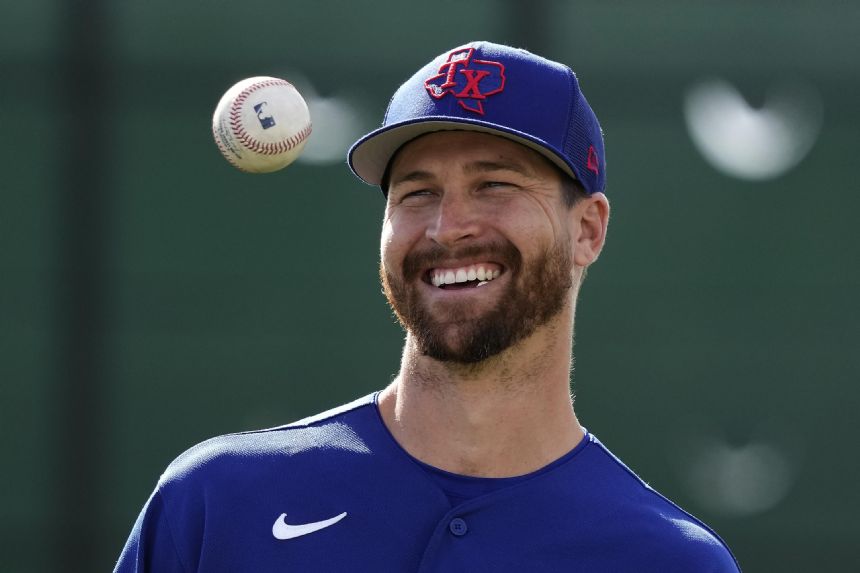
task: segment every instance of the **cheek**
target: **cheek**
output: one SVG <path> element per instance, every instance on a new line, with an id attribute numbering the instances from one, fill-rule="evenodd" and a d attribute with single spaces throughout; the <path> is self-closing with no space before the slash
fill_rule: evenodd
<path id="1" fill-rule="evenodd" d="M 395 218 L 389 217 L 383 223 L 380 240 L 380 259 L 383 266 L 388 272 L 400 273 L 402 261 L 409 250 L 414 238 L 408 234 L 408 228 Z"/>
<path id="2" fill-rule="evenodd" d="M 569 247 L 571 240 L 571 224 L 570 211 L 564 206 L 559 207 L 549 206 L 544 210 L 544 227 L 548 238 L 553 244 L 566 243 Z"/>
<path id="3" fill-rule="evenodd" d="M 391 226 L 390 221 L 386 220 L 383 224 L 380 240 L 380 261 L 385 268 L 389 268 L 391 256 L 395 248 L 394 241 L 394 237 Z"/>
<path id="4" fill-rule="evenodd" d="M 530 209 L 522 209 L 510 212 L 508 218 L 508 232 L 517 237 L 519 241 L 525 241 L 539 249 L 548 247 L 562 240 L 569 240 L 569 231 L 566 219 L 560 217 L 558 213 L 541 205 L 530 205 Z"/>

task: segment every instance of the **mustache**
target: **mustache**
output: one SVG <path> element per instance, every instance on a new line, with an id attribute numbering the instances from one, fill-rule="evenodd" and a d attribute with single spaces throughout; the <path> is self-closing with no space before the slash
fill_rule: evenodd
<path id="1" fill-rule="evenodd" d="M 442 261 L 449 259 L 473 259 L 497 261 L 513 271 L 517 271 L 522 263 L 522 256 L 519 250 L 509 241 L 499 241 L 488 243 L 477 243 L 454 248 L 448 248 L 435 243 L 431 246 L 415 250 L 406 255 L 403 262 L 403 276 L 406 281 L 414 279 L 426 269 L 437 266 Z"/>

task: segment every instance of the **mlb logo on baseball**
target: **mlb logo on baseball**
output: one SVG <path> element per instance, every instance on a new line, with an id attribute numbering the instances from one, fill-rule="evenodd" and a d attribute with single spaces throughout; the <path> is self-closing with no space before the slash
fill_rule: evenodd
<path id="1" fill-rule="evenodd" d="M 258 120 L 260 121 L 260 124 L 263 129 L 268 129 L 274 126 L 275 122 L 274 117 L 267 115 L 266 107 L 268 107 L 268 103 L 264 101 L 258 104 L 254 105 L 254 109 L 257 113 Z"/>

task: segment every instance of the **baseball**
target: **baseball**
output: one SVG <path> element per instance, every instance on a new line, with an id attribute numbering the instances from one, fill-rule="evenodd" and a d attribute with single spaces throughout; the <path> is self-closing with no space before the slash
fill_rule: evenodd
<path id="1" fill-rule="evenodd" d="M 292 84 L 280 78 L 261 76 L 242 80 L 231 87 L 221 98 L 214 112 L 212 129 L 215 141 L 223 156 L 233 165 L 242 171 L 254 173 L 268 173 L 284 168 L 295 160 L 300 154 L 312 129 L 308 107 L 302 96 Z"/>

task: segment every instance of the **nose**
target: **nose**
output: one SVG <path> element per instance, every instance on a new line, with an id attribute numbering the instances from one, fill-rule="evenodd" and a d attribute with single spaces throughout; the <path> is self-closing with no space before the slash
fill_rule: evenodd
<path id="1" fill-rule="evenodd" d="M 451 247 L 464 240 L 475 238 L 480 234 L 482 226 L 477 206 L 468 196 L 458 195 L 448 193 L 444 195 L 438 205 L 436 216 L 426 232 L 427 237 L 435 242 L 447 247 Z"/>

